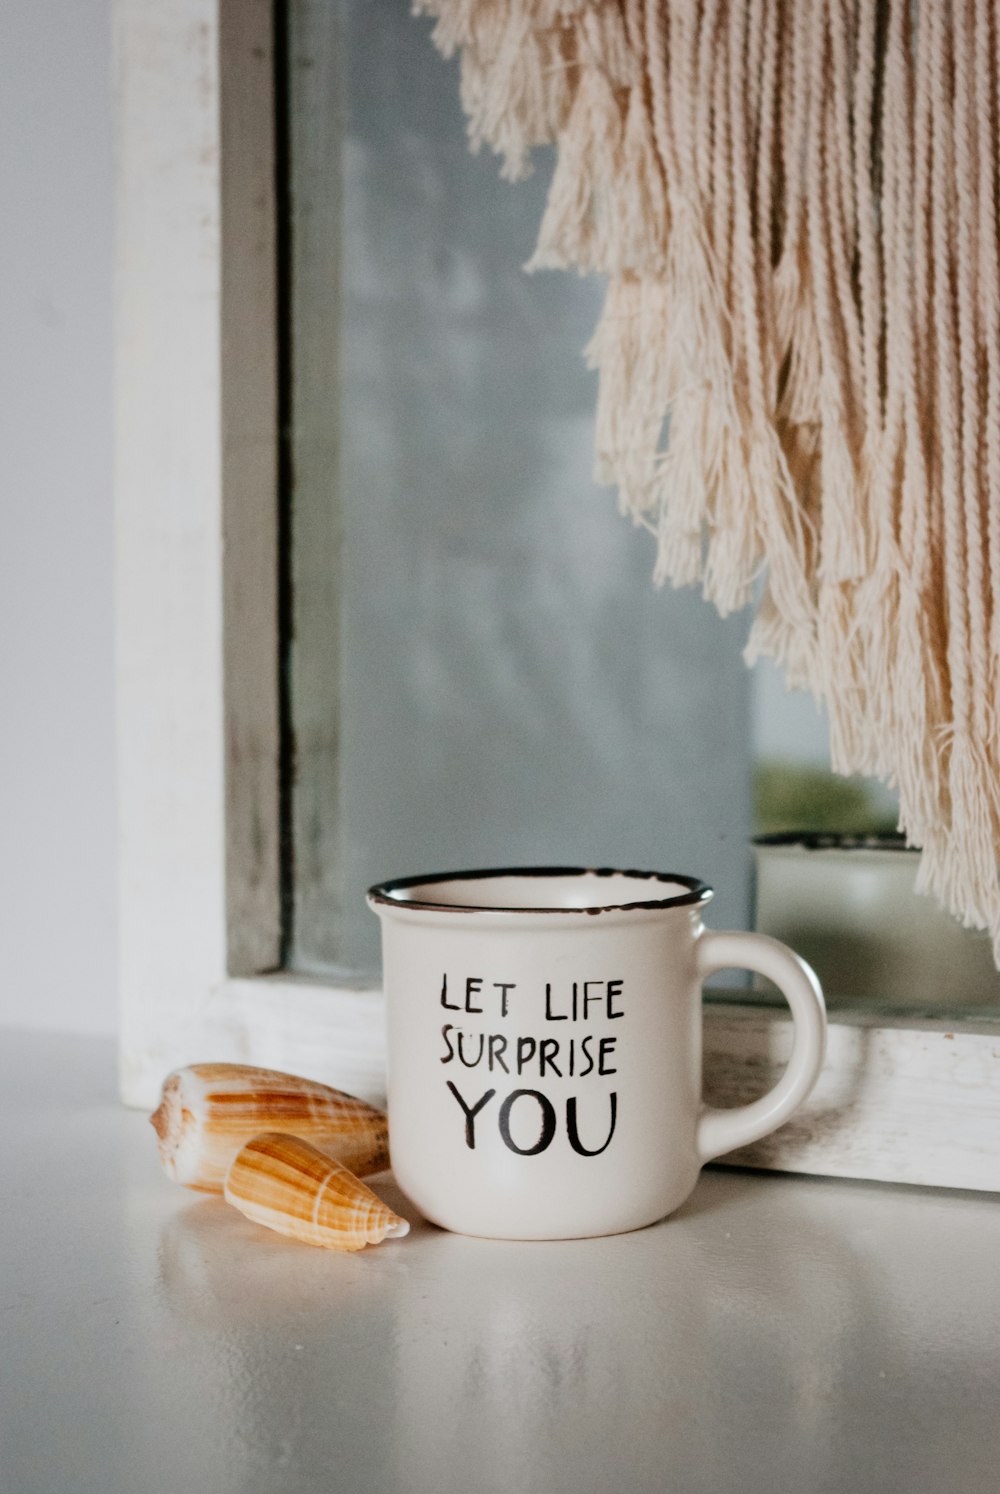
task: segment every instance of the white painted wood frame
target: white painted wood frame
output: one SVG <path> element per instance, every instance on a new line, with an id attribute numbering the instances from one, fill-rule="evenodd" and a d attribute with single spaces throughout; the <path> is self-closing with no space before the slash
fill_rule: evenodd
<path id="1" fill-rule="evenodd" d="M 116 0 L 117 205 L 116 416 L 118 765 L 120 786 L 121 1092 L 126 1104 L 152 1106 L 164 1073 L 183 1061 L 235 1058 L 293 1069 L 375 1098 L 384 1087 L 381 993 L 331 987 L 281 974 L 277 508 L 276 277 L 271 0 L 178 0 L 166 7 Z M 783 1130 L 728 1160 L 775 1169 L 1000 1190 L 1000 1023 L 888 1022 L 839 1015 L 833 1019 L 825 1073 L 807 1107 Z M 789 1048 L 789 1021 L 779 1010 L 708 1004 L 705 1019 L 706 1091 L 714 1099 L 741 1103 L 768 1085 Z"/>

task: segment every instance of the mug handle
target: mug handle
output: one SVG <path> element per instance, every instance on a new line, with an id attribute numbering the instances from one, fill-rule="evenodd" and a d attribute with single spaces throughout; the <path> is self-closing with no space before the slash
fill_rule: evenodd
<path id="1" fill-rule="evenodd" d="M 766 935 L 747 932 L 701 931 L 696 944 L 697 969 L 701 982 L 722 969 L 747 969 L 771 979 L 788 1002 L 794 1021 L 793 1049 L 782 1077 L 768 1093 L 749 1104 L 724 1110 L 703 1106 L 698 1125 L 697 1146 L 702 1164 L 761 1138 L 783 1124 L 806 1098 L 818 1078 L 824 1057 L 826 1038 L 826 1010 L 821 988 L 812 968 L 784 944 Z"/>

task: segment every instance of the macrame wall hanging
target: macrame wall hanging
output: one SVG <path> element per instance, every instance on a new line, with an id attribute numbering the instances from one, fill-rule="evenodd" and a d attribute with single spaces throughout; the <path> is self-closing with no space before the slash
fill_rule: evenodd
<path id="1" fill-rule="evenodd" d="M 609 277 L 604 311 L 588 354 L 600 376 L 596 429 L 596 477 L 617 486 L 621 509 L 658 536 L 657 579 L 698 585 L 723 614 L 757 603 L 747 656 L 776 658 L 792 686 L 808 688 L 828 706 L 834 769 L 881 776 L 898 786 L 903 830 L 922 850 L 920 882 L 967 924 L 989 929 L 1000 957 L 1000 738 L 1000 256 L 998 252 L 999 0 L 615 0 L 417 0 L 416 9 L 436 15 L 435 42 L 446 55 L 461 49 L 463 99 L 473 146 L 490 143 L 511 180 L 526 173 L 531 147 L 554 142 L 557 160 L 532 268 L 572 268 Z"/>

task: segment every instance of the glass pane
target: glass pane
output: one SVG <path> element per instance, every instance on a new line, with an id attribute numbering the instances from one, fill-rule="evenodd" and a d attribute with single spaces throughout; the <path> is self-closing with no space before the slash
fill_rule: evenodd
<path id="1" fill-rule="evenodd" d="M 580 358 L 600 312 L 601 284 L 564 274 L 523 275 L 543 206 L 546 170 L 514 188 L 500 182 L 495 161 L 468 154 L 455 67 L 444 64 L 399 0 L 309 0 L 289 6 L 292 459 L 290 711 L 295 747 L 289 961 L 301 971 L 370 973 L 377 967 L 377 924 L 362 902 L 367 884 L 394 875 L 489 864 L 604 863 L 700 873 L 716 887 L 715 926 L 747 924 L 751 814 L 750 680 L 740 656 L 747 620 L 722 621 L 693 593 L 654 590 L 652 540 L 616 514 L 613 494 L 590 483 L 595 380 Z"/>
<path id="2" fill-rule="evenodd" d="M 653 540 L 616 515 L 613 495 L 590 482 L 595 381 L 580 356 L 600 313 L 601 283 L 561 273 L 523 274 L 544 204 L 548 162 L 515 188 L 500 181 L 495 160 L 468 154 L 457 76 L 398 0 L 293 0 L 288 11 L 287 210 L 290 426 L 288 714 L 293 751 L 287 920 L 289 964 L 305 973 L 370 976 L 378 972 L 377 924 L 362 902 L 365 886 L 389 876 L 491 864 L 600 862 L 699 873 L 716 886 L 715 927 L 756 925 L 785 939 L 815 963 L 831 1004 L 956 1013 L 998 1003 L 1000 986 L 985 938 L 960 927 L 913 891 L 916 855 L 867 838 L 895 827 L 896 797 L 881 785 L 831 775 L 825 723 L 808 697 L 787 694 L 775 668 L 746 672 L 740 656 L 748 619 L 721 620 L 695 593 L 653 589 Z M 758 832 L 801 833 L 750 851 Z"/>
<path id="3" fill-rule="evenodd" d="M 915 888 L 919 855 L 894 834 L 899 804 L 895 793 L 875 780 L 836 777 L 829 770 L 829 750 L 825 718 L 808 696 L 786 692 L 776 668 L 760 665 L 754 672 L 755 829 L 760 833 L 755 856 L 755 925 L 795 947 L 818 972 L 830 1007 L 939 1016 L 977 1015 L 1000 1004 L 1000 982 L 987 933 L 965 929 Z M 756 981 L 756 999 L 779 999 Z"/>

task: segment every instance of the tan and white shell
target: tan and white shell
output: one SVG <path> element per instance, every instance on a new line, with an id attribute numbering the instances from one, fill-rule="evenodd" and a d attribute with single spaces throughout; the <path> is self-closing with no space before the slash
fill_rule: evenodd
<path id="1" fill-rule="evenodd" d="M 301 1139 L 283 1133 L 266 1133 L 252 1139 L 236 1154 L 225 1180 L 224 1199 L 252 1221 L 303 1243 L 341 1251 L 354 1251 L 408 1234 L 409 1223 L 394 1213 L 376 1194 L 341 1164 Z"/>
<path id="2" fill-rule="evenodd" d="M 345 1093 L 313 1081 L 269 1069 L 237 1064 L 209 1063 L 191 1065 L 173 1072 L 164 1082 L 160 1106 L 150 1118 L 158 1137 L 161 1160 L 169 1178 L 193 1188 L 220 1193 L 231 1161 L 245 1142 L 264 1131 L 297 1135 L 344 1164 L 352 1173 L 363 1176 L 385 1170 L 389 1165 L 387 1116 L 381 1110 Z"/>

